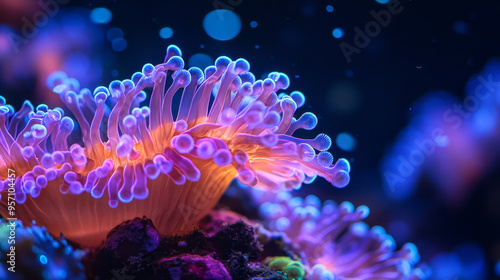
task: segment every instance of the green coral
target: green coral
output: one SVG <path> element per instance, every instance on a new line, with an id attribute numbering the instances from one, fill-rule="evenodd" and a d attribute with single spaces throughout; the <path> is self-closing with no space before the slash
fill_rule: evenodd
<path id="1" fill-rule="evenodd" d="M 281 256 L 271 257 L 266 258 L 265 262 L 267 266 L 281 271 L 288 275 L 289 280 L 301 280 L 304 278 L 305 274 L 304 266 L 300 262 L 293 260 L 289 257 Z"/>

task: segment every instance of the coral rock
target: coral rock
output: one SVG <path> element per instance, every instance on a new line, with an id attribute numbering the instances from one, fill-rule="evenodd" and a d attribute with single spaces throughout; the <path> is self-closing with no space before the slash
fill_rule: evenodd
<path id="1" fill-rule="evenodd" d="M 222 263 L 214 259 L 210 256 L 203 256 L 187 254 L 181 256 L 177 256 L 169 258 L 164 258 L 159 260 L 153 265 L 154 269 L 155 279 L 170 279 L 174 280 L 181 279 L 190 279 L 195 280 L 200 279 L 217 279 L 219 280 L 232 279 L 231 277 Z"/>

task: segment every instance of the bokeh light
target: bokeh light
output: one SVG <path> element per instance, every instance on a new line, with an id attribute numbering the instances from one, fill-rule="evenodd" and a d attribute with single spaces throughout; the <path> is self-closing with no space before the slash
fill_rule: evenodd
<path id="1" fill-rule="evenodd" d="M 334 38 L 339 38 L 343 37 L 344 33 L 344 30 L 342 28 L 336 27 L 338 28 L 333 29 L 332 34 Z"/>
<path id="2" fill-rule="evenodd" d="M 64 69 L 71 69 L 72 73 L 76 76 L 82 77 L 86 75 L 91 69 L 91 62 L 87 54 L 86 54 L 82 52 L 74 52 L 69 55 L 67 59 L 64 63 Z"/>
<path id="3" fill-rule="evenodd" d="M 127 45 L 127 41 L 125 39 L 121 38 L 117 38 L 112 41 L 112 47 L 114 51 L 120 52 L 126 49 Z"/>
<path id="4" fill-rule="evenodd" d="M 47 257 L 44 255 L 40 255 L 39 259 L 41 264 L 43 265 L 47 264 Z"/>
<path id="5" fill-rule="evenodd" d="M 209 12 L 205 17 L 203 21 L 203 26 L 206 33 L 212 38 L 221 41 L 226 41 L 234 38 L 240 33 L 241 29 L 241 21 L 239 17 L 234 12 L 227 10 L 221 9 Z"/>
<path id="6" fill-rule="evenodd" d="M 471 243 L 458 245 L 451 253 L 443 252 L 435 256 L 430 263 L 433 271 L 433 275 L 432 279 L 450 279 L 473 280 L 481 280 L 486 279 L 485 275 L 486 265 L 484 252 L 478 245 Z"/>
<path id="7" fill-rule="evenodd" d="M 339 133 L 336 138 L 336 145 L 341 149 L 345 151 L 349 151 L 349 152 L 354 150 L 356 146 L 356 140 L 353 136 L 348 133 L 344 132 L 340 133 Z"/>
<path id="8" fill-rule="evenodd" d="M 159 34 L 161 38 L 166 39 L 171 38 L 173 35 L 173 29 L 169 27 L 165 27 L 161 29 L 160 28 Z"/>
<path id="9" fill-rule="evenodd" d="M 124 34 L 123 30 L 119 28 L 113 27 L 109 29 L 107 33 L 107 37 L 108 41 L 112 42 L 115 39 L 119 38 L 123 38 Z"/>
<path id="10" fill-rule="evenodd" d="M 97 24 L 105 24 L 110 22 L 112 18 L 112 14 L 111 11 L 106 8 L 99 7 L 101 8 L 97 8 L 93 9 L 90 15 L 91 21 Z"/>
<path id="11" fill-rule="evenodd" d="M 13 32 L 11 28 L 7 26 L 3 25 L 0 25 L 0 58 L 1 58 L 9 54 L 12 50 L 11 42 L 10 39 L 9 35 Z"/>
<path id="12" fill-rule="evenodd" d="M 188 61 L 188 66 L 191 67 L 197 67 L 203 70 L 204 69 L 209 66 L 213 64 L 214 60 L 209 56 L 205 54 L 199 53 L 198 53 L 191 56 Z"/>
<path id="13" fill-rule="evenodd" d="M 455 33 L 463 35 L 468 34 L 470 31 L 470 26 L 468 23 L 461 21 L 455 21 L 453 25 L 453 29 Z"/>
<path id="14" fill-rule="evenodd" d="M 45 88 L 44 80 L 49 73 L 60 70 L 82 80 L 82 86 L 92 89 L 108 76 L 123 79 L 134 72 L 133 66 L 153 53 L 149 47 L 169 41 L 184 47 L 190 44 L 183 57 L 187 67 L 205 67 L 212 64 L 217 55 L 226 55 L 233 59 L 253 56 L 252 72 L 273 71 L 264 64 L 274 60 L 284 72 L 288 66 L 292 84 L 302 90 L 321 112 L 319 116 L 341 125 L 332 125 L 330 131 L 335 149 L 357 161 L 355 171 L 373 175 L 360 179 L 357 185 L 345 190 L 347 197 L 358 203 L 368 201 L 373 205 L 376 223 L 384 225 L 398 243 L 408 241 L 429 245 L 422 252 L 422 261 L 433 267 L 432 258 L 443 251 L 435 261 L 440 264 L 431 279 L 475 279 L 467 274 L 480 262 L 467 261 L 456 247 L 461 242 L 480 239 L 488 257 L 485 280 L 500 275 L 500 248 L 496 239 L 498 232 L 486 228 L 500 213 L 497 204 L 499 192 L 491 193 L 498 180 L 500 125 L 500 92 L 497 88 L 490 98 L 465 117 L 461 116 L 460 128 L 454 129 L 442 116 L 450 109 L 457 118 L 454 106 L 463 102 L 477 84 L 469 85 L 465 96 L 462 92 L 466 79 L 483 67 L 490 58 L 498 60 L 497 29 L 490 14 L 499 13 L 486 3 L 471 10 L 459 5 L 435 3 L 448 11 L 445 18 L 429 11 L 429 21 L 419 21 L 419 14 L 426 6 L 414 1 L 405 5 L 401 15 L 392 14 L 390 26 L 381 28 L 380 36 L 368 37 L 370 41 L 366 47 L 359 47 L 362 39 L 353 28 L 357 25 L 364 34 L 366 25 L 378 19 L 373 14 L 384 16 L 394 1 L 386 0 L 367 1 L 362 14 L 359 5 L 352 2 L 339 3 L 331 1 L 320 2 L 282 3 L 286 9 L 279 14 L 274 13 L 270 6 L 264 7 L 245 1 L 217 1 L 194 13 L 192 5 L 180 1 L 168 19 L 162 17 L 170 7 L 166 2 L 153 6 L 158 13 L 149 14 L 151 7 L 137 3 L 134 10 L 120 6 L 119 1 L 83 3 L 71 2 L 61 5 L 45 26 L 39 26 L 33 15 L 44 10 L 35 0 L 7 0 L 0 4 L 0 59 L 2 63 L 1 94 L 14 97 L 16 109 L 26 99 L 32 99 L 33 103 L 45 102 L 51 106 L 61 106 L 61 99 Z M 430 109 L 437 101 L 430 101 L 424 112 L 414 105 L 432 88 L 448 89 L 450 98 L 434 111 Z M 447 128 L 446 133 L 432 138 L 435 149 L 421 163 L 413 164 L 409 159 L 418 158 L 414 143 L 430 139 L 432 128 Z M 23 37 L 23 16 L 39 30 L 35 35 L 17 48 L 12 46 L 12 35 Z M 362 51 L 350 56 L 359 58 L 348 64 L 339 45 L 344 42 Z M 416 215 L 411 211 L 420 206 L 419 201 L 429 198 L 438 215 L 423 211 Z M 471 225 L 466 216 L 458 222 L 455 218 L 468 212 L 476 216 L 481 203 L 489 206 Z M 55 262 L 46 252 L 35 258 L 34 263 L 48 267 Z M 493 83 L 500 83 L 500 72 L 491 70 L 478 74 L 488 81 L 491 73 Z M 379 201 L 396 200 L 394 212 L 385 217 L 388 206 Z M 399 176 L 394 185 L 387 185 L 387 170 Z M 303 30 L 317 30 L 325 28 L 319 36 L 307 37 Z M 363 193 L 368 183 L 376 187 L 379 192 Z M 424 55 L 411 56 L 413 48 L 425 50 Z M 304 50 L 307 55 L 286 58 Z M 191 12 L 189 22 L 175 24 L 184 19 Z M 131 15 L 140 16 L 131 25 Z M 475 225 L 485 230 L 471 232 Z M 404 32 L 413 25 L 411 36 Z M 435 227 L 442 217 L 442 227 Z M 426 30 L 436 30 L 430 36 Z M 453 65 L 438 62 L 453 61 Z M 385 155 L 390 161 L 380 160 Z M 140 30 L 149 30 L 148 36 Z M 415 124 L 416 118 L 424 121 Z"/>

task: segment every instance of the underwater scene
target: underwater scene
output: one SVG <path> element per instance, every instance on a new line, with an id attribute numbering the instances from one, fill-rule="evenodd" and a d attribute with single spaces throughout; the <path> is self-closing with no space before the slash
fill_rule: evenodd
<path id="1" fill-rule="evenodd" d="M 19 280 L 97 279 L 102 280 L 182 279 L 327 280 L 500 280 L 500 26 L 498 1 L 353 0 L 298 1 L 222 0 L 197 1 L 63 0 L 0 0 L 0 279 Z"/>

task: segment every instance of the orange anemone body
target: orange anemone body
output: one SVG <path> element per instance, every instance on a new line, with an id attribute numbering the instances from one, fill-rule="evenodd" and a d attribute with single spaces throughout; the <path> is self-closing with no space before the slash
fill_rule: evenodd
<path id="1" fill-rule="evenodd" d="M 242 58 L 232 62 L 228 57 L 221 57 L 203 72 L 195 67 L 185 70 L 180 50 L 174 46 L 169 46 L 164 63 L 155 66 L 147 64 L 129 80 L 113 81 L 108 88 L 98 86 L 92 94 L 88 89 L 79 90 L 79 84 L 62 73 L 55 73 L 49 78 L 49 82 L 73 115 L 81 130 L 82 141 L 68 146 L 68 139 L 75 126 L 75 121 L 58 108 L 51 109 L 42 104 L 35 109 L 27 100 L 17 113 L 0 96 L 0 167 L 1 215 L 8 217 L 15 217 L 27 223 L 34 220 L 56 236 L 62 233 L 68 238 L 86 246 L 97 246 L 104 240 L 107 232 L 121 222 L 139 216 L 148 216 L 162 234 L 173 234 L 190 230 L 192 226 L 212 209 L 234 178 L 245 184 L 277 191 L 299 188 L 303 182 L 309 183 L 319 175 L 338 187 L 344 187 L 349 181 L 349 163 L 343 158 L 333 164 L 333 156 L 326 151 L 331 145 L 331 139 L 323 133 L 309 140 L 291 136 L 298 129 L 313 129 L 318 119 L 311 113 L 305 113 L 298 119 L 293 118 L 296 109 L 304 104 L 304 96 L 299 91 L 286 94 L 277 92 L 288 87 L 289 81 L 285 74 L 273 72 L 264 80 L 256 80 L 250 72 L 248 62 Z M 175 117 L 172 111 L 173 96 L 183 89 L 178 112 Z M 149 106 L 140 107 L 140 103 L 147 99 L 146 88 L 152 88 L 149 98 Z M 14 199 L 16 203 L 14 210 L 8 204 Z M 167 90 L 167 77 L 172 77 Z"/>

